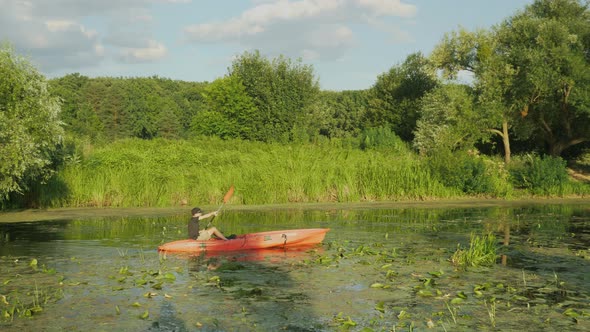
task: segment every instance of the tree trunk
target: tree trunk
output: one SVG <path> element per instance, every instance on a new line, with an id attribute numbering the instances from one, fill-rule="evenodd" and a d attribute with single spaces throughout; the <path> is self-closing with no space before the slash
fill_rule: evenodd
<path id="1" fill-rule="evenodd" d="M 502 131 L 501 131 L 497 129 L 489 129 L 487 130 L 498 135 L 503 138 L 502 139 L 504 148 L 504 158 L 505 164 L 509 164 L 511 160 L 510 140 L 509 135 L 508 129 L 509 127 L 508 122 L 505 118 L 502 121 Z"/>
<path id="2" fill-rule="evenodd" d="M 508 129 L 508 123 L 506 119 L 504 119 L 502 125 L 502 136 L 505 153 L 504 160 L 505 160 L 505 164 L 509 164 L 511 160 L 511 156 L 510 143 Z"/>

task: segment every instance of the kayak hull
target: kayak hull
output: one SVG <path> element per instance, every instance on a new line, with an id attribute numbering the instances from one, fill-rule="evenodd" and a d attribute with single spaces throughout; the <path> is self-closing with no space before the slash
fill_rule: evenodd
<path id="1" fill-rule="evenodd" d="M 327 228 L 316 228 L 314 229 L 304 229 L 282 230 L 253 233 L 238 236 L 234 239 L 231 239 L 226 241 L 217 239 L 204 240 L 195 240 L 191 239 L 181 240 L 166 243 L 158 247 L 158 250 L 164 252 L 173 252 L 196 253 L 205 251 L 212 252 L 251 250 L 277 248 L 286 248 L 304 246 L 311 246 L 321 243 L 329 229 Z"/>

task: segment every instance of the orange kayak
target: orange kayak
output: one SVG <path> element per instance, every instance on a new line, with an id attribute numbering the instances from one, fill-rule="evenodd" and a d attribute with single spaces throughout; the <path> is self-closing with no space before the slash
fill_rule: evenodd
<path id="1" fill-rule="evenodd" d="M 196 253 L 204 251 L 217 252 L 224 251 L 250 250 L 276 248 L 283 248 L 315 245 L 322 242 L 329 228 L 318 228 L 314 229 L 305 229 L 283 230 L 253 233 L 241 235 L 226 241 L 217 239 L 203 240 L 195 240 L 191 239 L 181 240 L 166 243 L 158 247 L 158 251 L 169 252 L 175 252 Z"/>

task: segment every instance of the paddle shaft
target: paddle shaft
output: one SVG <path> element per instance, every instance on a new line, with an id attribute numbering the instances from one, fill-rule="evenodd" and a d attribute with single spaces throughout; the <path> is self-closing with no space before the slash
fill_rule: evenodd
<path id="1" fill-rule="evenodd" d="M 233 194 L 234 190 L 234 186 L 232 185 L 229 189 L 224 196 L 222 203 L 216 212 L 220 212 L 222 208 L 227 201 L 229 201 Z M 212 221 L 216 218 L 215 214 L 209 222 L 207 227 L 211 227 L 209 226 L 214 222 Z"/>

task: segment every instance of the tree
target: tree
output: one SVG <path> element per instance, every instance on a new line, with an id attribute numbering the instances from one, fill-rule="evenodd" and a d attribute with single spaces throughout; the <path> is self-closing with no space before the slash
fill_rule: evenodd
<path id="1" fill-rule="evenodd" d="M 369 105 L 364 122 L 364 127 L 390 126 L 400 138 L 406 141 L 411 141 L 418 117 L 420 98 L 436 87 L 438 82 L 428 60 L 420 53 L 415 53 L 408 56 L 402 65 L 392 67 L 387 73 L 379 76 L 370 90 Z"/>
<path id="2" fill-rule="evenodd" d="M 498 28 L 498 52 L 507 64 L 515 69 L 512 88 L 507 96 L 516 105 L 524 121 L 531 124 L 530 136 L 546 142 L 548 154 L 559 156 L 566 149 L 577 144 L 590 141 L 590 49 L 590 13 L 587 5 L 583 5 L 577 0 L 537 0 L 523 11 L 506 20 Z"/>
<path id="3" fill-rule="evenodd" d="M 51 95 L 60 97 L 61 105 L 60 119 L 64 122 L 64 126 L 67 131 L 73 133 L 77 136 L 86 136 L 93 140 L 97 139 L 103 131 L 103 127 L 97 115 L 83 95 L 83 90 L 90 79 L 77 73 L 73 73 L 60 78 L 49 81 Z"/>
<path id="4" fill-rule="evenodd" d="M 0 46 L 0 102 L 0 199 L 6 199 L 10 193 L 17 192 L 21 193 L 26 189 L 28 181 L 44 181 L 52 174 L 51 159 L 62 139 L 63 131 L 59 120 L 60 106 L 57 98 L 50 95 L 45 78 L 25 59 L 15 54 L 9 46 Z"/>
<path id="5" fill-rule="evenodd" d="M 205 105 L 204 110 L 198 113 L 193 119 L 193 133 L 205 135 L 214 135 L 224 138 L 256 139 L 255 130 L 256 126 L 259 121 L 256 107 L 251 97 L 247 94 L 239 76 L 227 76 L 216 80 L 206 87 L 203 96 Z"/>
<path id="6" fill-rule="evenodd" d="M 470 32 L 463 29 L 445 35 L 440 44 L 436 46 L 430 57 L 433 64 L 443 72 L 443 78 L 454 79 L 463 71 L 469 72 L 474 79 L 473 86 L 477 96 L 478 120 L 483 130 L 500 136 L 503 142 L 505 163 L 509 163 L 511 159 L 510 136 L 509 130 L 516 119 L 517 114 L 515 110 L 517 107 L 512 99 L 508 97 L 513 85 L 513 77 L 516 70 L 503 59 L 503 54 L 497 50 L 497 35 L 492 31 L 479 30 L 474 32 Z M 481 140 L 487 140 L 486 136 L 482 133 Z"/>
<path id="7" fill-rule="evenodd" d="M 270 61 L 262 56 L 258 50 L 252 53 L 246 52 L 233 61 L 229 76 L 238 76 L 257 109 L 257 121 L 256 126 L 253 130 L 253 137 L 258 140 L 267 141 L 281 141 L 285 142 L 291 140 L 295 126 L 306 116 L 319 94 L 319 84 L 314 74 L 312 66 L 302 64 L 300 60 L 294 62 L 287 58 L 280 56 Z"/>
<path id="8" fill-rule="evenodd" d="M 368 105 L 368 94 L 367 90 L 349 90 L 347 91 L 322 91 L 306 120 L 306 126 L 311 129 L 310 134 L 313 137 L 319 135 L 331 138 L 340 138 L 356 136 L 362 131 L 362 121 Z"/>
<path id="9" fill-rule="evenodd" d="M 421 154 L 428 155 L 441 150 L 452 151 L 459 149 L 465 150 L 473 147 L 475 143 L 481 139 L 482 131 L 474 108 L 473 93 L 467 85 L 447 84 L 441 86 L 424 96 L 414 140 L 414 146 L 419 150 Z"/>
<path id="10" fill-rule="evenodd" d="M 575 0 L 537 0 L 490 31 L 479 31 L 472 33 L 462 30 L 448 37 L 436 48 L 431 57 L 438 67 L 455 76 L 459 70 L 467 70 L 473 73 L 482 113 L 491 126 L 487 129 L 502 136 L 505 149 L 505 161 L 510 162 L 509 128 L 519 138 L 545 142 L 548 152 L 555 156 L 561 155 L 564 150 L 577 144 L 590 141 L 590 89 L 590 31 L 588 7 Z"/>

